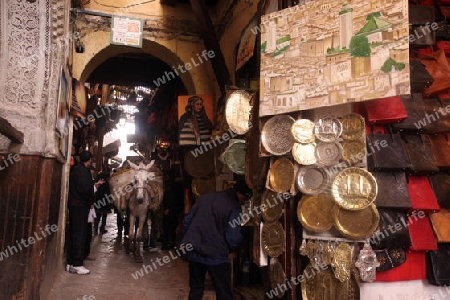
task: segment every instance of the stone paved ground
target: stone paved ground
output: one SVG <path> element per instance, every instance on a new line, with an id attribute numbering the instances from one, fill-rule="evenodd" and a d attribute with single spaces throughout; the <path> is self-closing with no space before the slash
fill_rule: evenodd
<path id="1" fill-rule="evenodd" d="M 91 252 L 97 259 L 92 261 L 85 261 L 85 266 L 92 272 L 88 275 L 76 275 L 61 270 L 50 293 L 48 300 L 74 300 L 78 299 L 101 300 L 132 300 L 140 299 L 169 300 L 187 299 L 189 289 L 188 284 L 188 264 L 180 258 L 174 259 L 153 271 L 136 280 L 130 275 L 142 268 L 142 264 L 135 263 L 132 255 L 125 252 L 123 239 L 117 239 L 117 230 L 115 224 L 115 214 L 108 214 L 107 234 L 94 236 L 91 248 Z M 169 251 L 163 251 L 158 248 L 153 248 L 152 251 L 144 251 L 144 263 L 150 266 L 152 258 L 155 263 L 157 258 L 162 258 L 167 255 L 171 257 Z M 214 300 L 215 296 L 210 281 L 207 281 L 207 291 L 205 291 L 204 300 Z M 177 256 L 175 251 L 171 249 L 173 257 Z"/>

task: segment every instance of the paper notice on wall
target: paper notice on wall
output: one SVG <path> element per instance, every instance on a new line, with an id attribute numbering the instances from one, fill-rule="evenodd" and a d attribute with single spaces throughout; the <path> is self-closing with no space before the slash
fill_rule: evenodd
<path id="1" fill-rule="evenodd" d="M 110 44 L 121 45 L 142 48 L 143 30 L 143 20 L 132 18 L 127 17 L 113 16 L 111 23 L 111 33 Z"/>

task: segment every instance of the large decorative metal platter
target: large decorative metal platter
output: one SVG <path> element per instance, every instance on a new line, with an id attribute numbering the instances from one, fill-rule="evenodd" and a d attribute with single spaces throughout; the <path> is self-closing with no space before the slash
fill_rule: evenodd
<path id="1" fill-rule="evenodd" d="M 346 210 L 336 206 L 334 210 L 334 223 L 337 230 L 345 237 L 356 240 L 366 239 L 372 236 L 378 226 L 380 218 L 376 206 L 373 204 L 362 210 L 354 211 Z"/>
<path id="2" fill-rule="evenodd" d="M 231 93 L 232 94 L 228 97 L 225 109 L 225 117 L 230 128 L 234 132 L 240 135 L 247 133 L 250 127 L 250 123 L 251 113 L 252 108 L 251 101 L 253 96 L 249 93 L 243 90 L 239 90 Z"/>
<path id="3" fill-rule="evenodd" d="M 269 163 L 269 157 L 260 157 L 259 154 L 260 136 L 260 132 L 256 126 L 251 128 L 248 136 L 248 145 L 251 145 L 247 149 L 246 154 L 245 177 L 246 183 L 250 188 L 254 188 L 261 183 L 267 174 Z"/>
<path id="4" fill-rule="evenodd" d="M 291 116 L 287 115 L 278 115 L 269 119 L 263 126 L 261 136 L 261 142 L 266 150 L 270 153 L 274 155 L 283 155 L 287 153 L 292 149 L 294 142 L 294 137 L 292 136 L 291 129 L 292 125 L 295 121 Z"/>
<path id="5" fill-rule="evenodd" d="M 315 141 L 314 128 L 315 124 L 311 121 L 308 119 L 299 119 L 294 122 L 294 123 L 291 128 L 291 132 L 295 140 L 300 143 L 311 143 Z"/>
<path id="6" fill-rule="evenodd" d="M 343 142 L 342 147 L 343 148 L 342 153 L 342 159 L 351 165 L 358 163 L 361 160 L 366 156 L 366 147 L 363 141 L 364 140 L 348 140 Z"/>
<path id="7" fill-rule="evenodd" d="M 320 272 L 310 264 L 305 269 L 302 277 L 305 281 L 301 282 L 302 298 L 304 300 L 360 300 L 360 288 L 358 280 L 353 272 L 351 272 L 350 279 L 344 282 L 340 282 L 336 277 L 331 267 L 324 270 L 320 269 Z"/>
<path id="8" fill-rule="evenodd" d="M 214 158 L 214 151 L 205 151 L 201 154 L 196 153 L 196 157 L 192 152 L 196 150 L 192 150 L 187 153 L 185 157 L 185 168 L 189 175 L 196 177 L 206 177 L 213 172 L 215 167 Z"/>
<path id="9" fill-rule="evenodd" d="M 336 141 L 342 133 L 343 127 L 342 129 L 342 124 L 337 118 L 331 117 L 324 117 L 319 119 L 315 122 L 314 129 L 314 133 L 317 139 L 324 142 L 332 142 Z"/>
<path id="10" fill-rule="evenodd" d="M 301 166 L 297 174 L 297 185 L 300 190 L 303 194 L 316 195 L 324 191 L 328 185 L 330 179 L 328 174 L 322 167 L 316 166 Z"/>
<path id="11" fill-rule="evenodd" d="M 278 259 L 279 258 L 271 258 L 270 261 L 269 268 L 270 272 L 269 276 L 271 289 L 278 289 L 278 287 L 286 283 L 286 276 L 283 270 L 283 268 L 281 264 Z M 281 299 L 284 295 L 286 291 L 286 289 L 280 289 L 280 291 L 277 296 L 277 297 Z"/>
<path id="12" fill-rule="evenodd" d="M 303 196 L 299 202 L 297 208 L 297 215 L 298 219 L 306 229 L 315 232 L 321 232 L 329 230 L 332 228 L 334 222 L 332 213 L 335 206 L 333 199 L 329 195 L 325 194 L 320 194 L 316 196 Z"/>
<path id="13" fill-rule="evenodd" d="M 271 257 L 277 257 L 282 254 L 285 250 L 285 232 L 283 228 L 281 223 L 277 221 L 264 224 L 261 235 L 261 239 L 262 247 L 264 252 Z"/>
<path id="14" fill-rule="evenodd" d="M 376 180 L 372 174 L 364 169 L 356 167 L 351 167 L 341 170 L 335 177 L 331 185 L 331 189 L 332 195 L 336 203 L 341 207 L 348 210 L 358 210 L 366 208 L 373 203 L 377 195 L 378 189 Z"/>
<path id="15" fill-rule="evenodd" d="M 327 166 L 331 166 L 337 164 L 342 157 L 342 147 L 339 142 L 319 142 L 316 146 L 315 151 L 315 155 L 317 162 L 318 165 Z"/>
<path id="16" fill-rule="evenodd" d="M 294 143 L 292 150 L 292 155 L 296 162 L 302 165 L 312 165 L 316 163 L 317 159 L 315 155 L 316 144 L 314 143 L 305 144 L 299 143 Z"/>
<path id="17" fill-rule="evenodd" d="M 261 214 L 265 222 L 271 222 L 276 221 L 282 216 L 284 204 L 284 198 L 278 196 L 282 194 L 266 189 L 262 194 L 261 205 Z M 264 209 L 262 209 L 262 205 L 264 205 Z"/>
<path id="18" fill-rule="evenodd" d="M 240 141 L 235 140 L 232 144 L 230 144 L 224 152 L 224 161 L 233 173 L 240 175 L 245 175 L 245 161 L 246 149 L 246 145 L 244 140 L 238 140 Z"/>
<path id="19" fill-rule="evenodd" d="M 342 131 L 342 138 L 345 140 L 355 140 L 360 139 L 363 137 L 365 130 L 365 122 L 364 118 L 360 115 L 355 113 L 353 113 L 342 116 L 340 122 L 341 120 L 343 130 Z"/>
<path id="20" fill-rule="evenodd" d="M 290 159 L 282 157 L 274 161 L 270 168 L 269 175 L 269 184 L 273 190 L 279 193 L 283 193 L 289 190 L 294 182 L 295 178 L 295 171 L 293 162 Z"/>

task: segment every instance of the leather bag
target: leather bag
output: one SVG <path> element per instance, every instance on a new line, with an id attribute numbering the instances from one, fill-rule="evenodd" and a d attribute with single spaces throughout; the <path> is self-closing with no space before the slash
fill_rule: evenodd
<path id="1" fill-rule="evenodd" d="M 425 66 L 425 67 L 434 80 L 432 84 L 427 89 L 426 87 L 423 94 L 427 96 L 434 95 L 447 90 L 450 88 L 450 80 L 448 80 L 448 75 L 450 72 L 450 66 L 443 50 L 438 50 L 429 55 L 421 55 L 419 59 Z"/>
<path id="2" fill-rule="evenodd" d="M 450 285 L 450 263 L 449 265 L 450 257 L 450 243 L 442 243 L 438 245 L 439 250 L 436 250 L 427 252 L 427 274 L 428 282 L 433 285 L 440 286 Z"/>
<path id="3" fill-rule="evenodd" d="M 433 84 L 434 79 L 428 71 L 424 64 L 420 61 L 416 59 L 412 59 L 410 62 L 410 79 L 411 93 L 421 93 L 427 88 Z"/>
<path id="4" fill-rule="evenodd" d="M 450 100 L 447 98 L 432 97 L 434 98 L 424 98 L 423 101 L 425 105 L 425 112 L 426 112 L 424 120 L 419 123 L 426 125 L 422 127 L 424 133 L 433 134 L 445 133 L 450 131 L 450 116 L 448 112 L 447 113 L 447 108 L 450 108 Z"/>
<path id="5" fill-rule="evenodd" d="M 373 133 L 371 134 L 367 134 L 367 145 L 368 149 L 367 162 L 369 171 L 381 171 L 404 170 L 411 168 L 411 163 L 407 154 L 404 142 L 398 133 L 381 134 L 377 133 Z"/>
<path id="6" fill-rule="evenodd" d="M 422 93 L 416 93 L 407 98 L 402 98 L 403 103 L 407 114 L 407 118 L 401 122 L 395 123 L 391 125 L 393 132 L 398 132 L 402 133 L 415 134 L 423 132 L 422 123 L 426 123 L 425 108 L 425 103 L 423 102 Z"/>
<path id="7" fill-rule="evenodd" d="M 370 243 L 374 246 L 378 248 L 386 248 L 390 247 L 405 248 L 411 246 L 411 242 L 407 222 L 407 215 L 406 211 L 401 209 L 383 208 L 378 208 L 380 219 L 378 229 L 374 233 L 370 239 Z"/>
<path id="8" fill-rule="evenodd" d="M 405 142 L 405 147 L 408 155 L 411 162 L 411 167 L 407 170 L 414 175 L 426 175 L 438 172 L 439 170 L 435 159 L 433 153 L 430 139 L 428 135 L 402 135 L 402 137 Z"/>
<path id="9" fill-rule="evenodd" d="M 430 219 L 437 241 L 437 242 L 442 243 L 447 242 L 445 243 L 450 243 L 450 209 L 442 209 L 438 212 L 430 214 Z"/>
<path id="10" fill-rule="evenodd" d="M 408 115 L 402 100 L 401 96 L 393 96 L 395 97 L 382 98 L 363 102 L 365 113 L 364 112 L 367 122 L 370 124 L 387 124 L 391 123 L 400 122 L 406 119 Z"/>
<path id="11" fill-rule="evenodd" d="M 440 171 L 450 170 L 450 139 L 448 135 L 449 134 L 437 134 L 439 135 L 434 135 L 430 136 L 430 139 L 432 146 L 433 153 L 436 160 L 436 163 Z"/>
<path id="12" fill-rule="evenodd" d="M 438 249 L 436 240 L 433 229 L 432 229 L 429 217 L 424 211 L 416 211 L 412 214 L 410 212 L 409 220 L 408 224 L 411 243 L 410 249 L 418 251 L 436 250 Z"/>
<path id="13" fill-rule="evenodd" d="M 371 174 L 375 177 L 377 184 L 378 188 L 378 192 L 377 196 L 375 200 L 375 206 L 383 208 L 396 208 L 409 209 L 411 205 L 408 189 L 406 176 L 404 172 L 374 172 Z"/>
<path id="14" fill-rule="evenodd" d="M 393 282 L 415 280 L 426 280 L 426 258 L 425 251 L 415 251 L 405 250 L 406 257 L 406 261 L 402 264 L 390 270 L 382 272 L 377 272 L 376 282 Z"/>
<path id="15" fill-rule="evenodd" d="M 387 271 L 397 267 L 406 262 L 406 257 L 405 250 L 401 248 L 385 248 L 387 249 L 378 250 L 374 250 L 375 253 L 378 261 L 380 264 L 380 266 L 376 268 L 377 272 Z"/>
<path id="16" fill-rule="evenodd" d="M 424 176 L 408 176 L 408 191 L 410 196 L 411 202 L 411 210 L 422 210 L 428 213 L 439 211 L 440 209 L 437 199 L 431 187 L 428 177 Z"/>
<path id="17" fill-rule="evenodd" d="M 440 208 L 449 208 L 450 210 L 450 174 L 442 172 L 433 175 L 429 177 L 431 185 L 431 186 L 436 196 Z"/>

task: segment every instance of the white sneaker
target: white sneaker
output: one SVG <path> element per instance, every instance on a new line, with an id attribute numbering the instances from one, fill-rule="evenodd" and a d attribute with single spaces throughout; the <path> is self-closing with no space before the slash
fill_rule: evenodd
<path id="1" fill-rule="evenodd" d="M 82 275 L 86 275 L 90 273 L 90 271 L 83 266 L 71 266 L 69 270 L 70 273 L 75 274 Z"/>
<path id="2" fill-rule="evenodd" d="M 71 267 L 72 269 L 72 265 L 68 264 L 66 264 L 65 269 L 68 273 L 70 270 Z"/>

